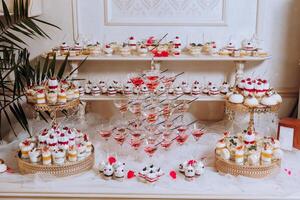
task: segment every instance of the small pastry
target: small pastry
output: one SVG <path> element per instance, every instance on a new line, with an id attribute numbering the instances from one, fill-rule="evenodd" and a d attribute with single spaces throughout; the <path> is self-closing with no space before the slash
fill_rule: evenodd
<path id="1" fill-rule="evenodd" d="M 59 137 L 58 138 L 58 148 L 60 149 L 67 150 L 69 146 L 69 140 L 68 136 L 64 133 L 60 133 Z"/>
<path id="2" fill-rule="evenodd" d="M 274 92 L 274 94 L 272 96 L 277 103 L 277 104 L 282 103 L 282 97 L 276 92 Z"/>
<path id="3" fill-rule="evenodd" d="M 48 85 L 48 89 L 49 91 L 53 91 L 56 92 L 57 91 L 59 86 L 58 85 L 58 80 L 54 77 L 50 77 L 52 78 L 49 78 L 47 83 Z"/>
<path id="4" fill-rule="evenodd" d="M 56 137 L 52 134 L 51 133 L 47 140 L 47 144 L 49 147 L 51 151 L 55 150 L 59 147 L 57 147 L 58 143 L 56 142 L 58 142 Z"/>
<path id="5" fill-rule="evenodd" d="M 205 169 L 204 165 L 202 161 L 197 161 L 197 162 L 194 167 L 195 171 L 195 175 L 198 176 L 200 176 L 204 174 Z"/>
<path id="6" fill-rule="evenodd" d="M 58 103 L 59 103 L 63 104 L 67 102 L 67 96 L 65 92 L 65 90 L 61 89 L 59 93 L 58 94 Z"/>
<path id="7" fill-rule="evenodd" d="M 114 50 L 111 48 L 111 45 L 105 45 L 104 50 L 105 55 L 108 56 L 112 56 Z"/>
<path id="8" fill-rule="evenodd" d="M 249 82 L 245 82 L 247 83 L 245 84 L 243 92 L 244 96 L 248 96 L 253 94 L 254 92 L 255 94 L 255 89 L 254 85 L 256 85 L 251 81 L 247 81 Z"/>
<path id="9" fill-rule="evenodd" d="M 274 160 L 278 160 L 282 159 L 283 155 L 283 152 L 280 148 L 280 144 L 279 140 L 273 139 L 273 146 L 272 144 L 273 148 L 273 158 Z"/>
<path id="10" fill-rule="evenodd" d="M 172 51 L 172 55 L 175 56 L 180 56 L 181 54 L 181 50 L 179 46 L 174 46 L 171 51 Z"/>
<path id="11" fill-rule="evenodd" d="M 66 42 L 63 42 L 60 46 L 60 50 L 62 55 L 66 55 L 69 51 L 70 47 L 68 46 Z"/>
<path id="12" fill-rule="evenodd" d="M 175 94 L 178 95 L 182 95 L 183 94 L 183 90 L 181 86 L 177 86 L 175 89 Z"/>
<path id="13" fill-rule="evenodd" d="M 244 163 L 244 152 L 245 154 L 243 146 L 239 146 L 237 148 L 236 146 L 234 157 L 235 159 L 235 163 L 239 165 L 243 165 Z"/>
<path id="14" fill-rule="evenodd" d="M 185 169 L 184 176 L 185 174 L 185 179 L 188 181 L 192 181 L 194 178 L 196 174 L 195 175 L 195 170 L 193 166 L 192 165 L 188 165 Z"/>
<path id="15" fill-rule="evenodd" d="M 168 95 L 169 94 L 173 95 L 175 91 L 173 87 L 170 87 L 168 91 Z"/>
<path id="16" fill-rule="evenodd" d="M 65 151 L 62 149 L 58 149 L 60 150 L 54 150 L 52 153 L 52 155 L 53 163 L 59 165 L 63 165 L 65 161 Z"/>
<path id="17" fill-rule="evenodd" d="M 243 79 L 239 82 L 238 83 L 237 88 L 241 91 L 243 91 L 245 87 L 246 82 L 247 81 Z"/>
<path id="18" fill-rule="evenodd" d="M 61 82 L 60 80 L 60 88 L 66 90 L 70 87 L 70 83 L 66 80 L 62 80 Z"/>
<path id="19" fill-rule="evenodd" d="M 29 141 L 30 140 L 26 140 L 22 142 L 19 145 L 19 147 L 21 151 L 21 158 L 26 159 L 30 158 L 29 157 L 29 152 L 34 148 L 34 144 Z"/>
<path id="20" fill-rule="evenodd" d="M 184 81 L 182 81 L 181 85 L 183 89 L 184 94 L 190 94 L 192 90 L 188 83 Z"/>
<path id="21" fill-rule="evenodd" d="M 179 37 L 180 36 L 176 36 L 174 40 L 172 42 L 174 46 L 175 47 L 180 49 L 182 45 L 182 43 Z"/>
<path id="22" fill-rule="evenodd" d="M 47 138 L 49 137 L 48 130 L 46 129 L 44 129 L 40 135 L 38 137 L 39 144 L 38 145 L 39 147 L 43 147 L 43 146 L 47 145 Z"/>
<path id="23" fill-rule="evenodd" d="M 86 156 L 90 155 L 92 152 L 93 147 L 91 141 L 89 139 L 87 134 L 84 134 L 84 143 L 86 147 Z"/>
<path id="24" fill-rule="evenodd" d="M 31 87 L 26 90 L 26 94 L 27 102 L 30 103 L 36 103 L 36 91 Z"/>
<path id="25" fill-rule="evenodd" d="M 100 96 L 100 90 L 98 86 L 94 85 L 92 88 L 91 92 L 92 96 Z"/>
<path id="26" fill-rule="evenodd" d="M 7 166 L 2 158 L 1 160 L 0 158 L 0 173 L 3 173 L 7 171 Z"/>
<path id="27" fill-rule="evenodd" d="M 109 180 L 113 177 L 114 170 L 112 166 L 113 165 L 111 165 L 108 163 L 104 166 L 103 171 L 103 175 L 104 179 Z"/>
<path id="28" fill-rule="evenodd" d="M 266 165 L 271 164 L 272 159 L 273 151 L 272 147 L 268 144 L 264 144 L 264 146 L 261 153 L 261 158 L 262 164 Z"/>
<path id="29" fill-rule="evenodd" d="M 115 88 L 113 86 L 109 86 L 107 92 L 109 96 L 115 96 L 117 92 Z"/>
<path id="30" fill-rule="evenodd" d="M 116 180 L 121 181 L 124 179 L 125 175 L 125 171 L 124 166 L 125 168 L 125 163 L 124 163 L 120 165 L 118 165 L 115 167 L 114 168 L 113 178 Z"/>
<path id="31" fill-rule="evenodd" d="M 220 157 L 225 160 L 229 160 L 231 156 L 230 153 L 230 152 L 227 148 L 223 148 L 225 149 L 222 149 L 220 153 Z"/>
<path id="32" fill-rule="evenodd" d="M 198 85 L 194 85 L 192 88 L 192 92 L 191 90 L 192 95 L 199 95 L 201 92 L 201 90 L 199 86 Z"/>
<path id="33" fill-rule="evenodd" d="M 146 46 L 145 45 L 141 45 L 138 49 L 138 52 L 139 56 L 147 56 L 148 52 L 148 50 Z"/>
<path id="34" fill-rule="evenodd" d="M 51 165 L 52 160 L 51 156 L 51 152 L 49 148 L 50 147 L 46 147 L 46 146 L 42 148 L 42 161 L 43 165 Z"/>
<path id="35" fill-rule="evenodd" d="M 103 161 L 99 164 L 99 172 L 102 173 L 103 173 L 106 163 Z"/>
<path id="36" fill-rule="evenodd" d="M 79 89 L 80 88 L 74 87 L 73 91 L 74 89 L 74 99 L 79 99 L 80 95 L 80 93 Z"/>
<path id="37" fill-rule="evenodd" d="M 244 101 L 244 96 L 236 92 L 233 93 L 233 94 L 229 96 L 229 102 L 237 104 L 245 102 Z"/>
<path id="38" fill-rule="evenodd" d="M 132 35 L 129 39 L 128 43 L 131 50 L 135 51 L 137 48 L 137 41 L 136 40 Z"/>
<path id="39" fill-rule="evenodd" d="M 269 106 L 274 106 L 278 104 L 278 102 L 276 98 L 276 96 L 274 99 L 274 95 L 273 91 L 268 91 L 264 97 L 262 98 L 261 103 L 262 105 Z"/>
<path id="40" fill-rule="evenodd" d="M 39 104 L 45 104 L 46 103 L 46 99 L 44 90 L 38 90 L 36 94 L 36 103 Z"/>
<path id="41" fill-rule="evenodd" d="M 249 153 L 247 160 L 249 165 L 251 166 L 255 166 L 259 165 L 260 157 L 260 153 L 254 150 L 251 150 Z"/>
<path id="42" fill-rule="evenodd" d="M 230 56 L 235 57 L 241 57 L 241 51 L 236 49 L 234 50 L 230 53 Z"/>
<path id="43" fill-rule="evenodd" d="M 229 91 L 229 87 L 230 87 L 228 83 L 225 81 L 221 84 L 223 85 L 220 87 L 220 93 L 224 95 L 226 95 Z"/>
<path id="44" fill-rule="evenodd" d="M 186 161 L 180 164 L 179 165 L 179 172 L 184 173 L 185 171 L 186 166 L 187 168 L 188 162 L 189 161 Z"/>
<path id="45" fill-rule="evenodd" d="M 217 87 L 213 85 L 209 91 L 209 95 L 216 95 L 220 94 L 220 91 Z"/>
<path id="46" fill-rule="evenodd" d="M 74 98 L 74 90 L 71 88 L 70 88 L 66 90 L 66 95 L 67 101 L 72 101 Z"/>
<path id="47" fill-rule="evenodd" d="M 69 140 L 69 144 L 68 142 L 69 146 L 72 146 L 76 144 L 75 141 L 76 135 L 74 129 L 70 129 L 65 133 L 65 135 L 66 133 Z"/>
<path id="48" fill-rule="evenodd" d="M 68 149 L 68 156 L 67 156 L 69 161 L 72 162 L 78 161 L 77 160 L 77 151 L 75 146 L 73 145 L 72 147 L 71 145 Z"/>
<path id="49" fill-rule="evenodd" d="M 57 92 L 51 91 L 50 90 L 47 94 L 47 103 L 53 105 L 55 105 L 56 104 L 58 99 Z"/>
<path id="50" fill-rule="evenodd" d="M 112 86 L 116 89 L 117 93 L 122 93 L 122 90 L 123 88 L 120 82 L 115 80 L 114 80 L 112 84 Z"/>
<path id="51" fill-rule="evenodd" d="M 248 56 L 251 56 L 253 51 L 255 50 L 254 43 L 253 45 L 252 41 L 245 39 L 242 43 L 242 48 L 245 52 L 247 57 Z"/>
<path id="52" fill-rule="evenodd" d="M 88 47 L 89 51 L 91 56 L 100 56 L 101 54 L 102 49 L 101 51 L 102 48 L 101 45 L 98 41 L 96 44 Z"/>
<path id="53" fill-rule="evenodd" d="M 249 107 L 257 107 L 259 104 L 259 102 L 256 97 L 253 96 L 255 95 L 252 95 L 248 96 L 246 99 L 245 97 L 244 105 L 248 106 Z"/>
<path id="54" fill-rule="evenodd" d="M 189 46 L 188 51 L 189 49 L 189 53 L 193 56 L 197 56 L 201 54 L 203 45 L 201 44 L 196 45 L 195 43 L 191 43 Z"/>
<path id="55" fill-rule="evenodd" d="M 84 89 L 86 94 L 91 94 L 92 86 L 93 88 L 91 81 L 88 81 L 85 85 Z"/>
<path id="56" fill-rule="evenodd" d="M 260 81 L 257 81 L 255 85 L 255 96 L 259 98 L 260 98 L 265 95 L 265 91 L 266 92 L 264 88 L 264 84 Z"/>
<path id="57" fill-rule="evenodd" d="M 86 158 L 86 145 L 85 145 L 81 143 L 82 144 L 78 144 L 77 147 L 77 153 L 78 151 L 77 157 L 78 161 L 80 161 Z"/>
<path id="58" fill-rule="evenodd" d="M 217 142 L 215 151 L 216 155 L 221 156 L 221 151 L 226 148 L 226 145 L 224 139 L 222 139 Z"/>
<path id="59" fill-rule="evenodd" d="M 123 44 L 123 45 L 120 49 L 120 54 L 125 57 L 128 56 L 132 55 L 131 54 L 131 50 L 127 44 Z"/>
<path id="60" fill-rule="evenodd" d="M 245 134 L 243 136 L 244 143 L 246 146 L 250 146 L 255 144 L 256 140 L 255 132 L 251 130 L 247 130 Z"/>
<path id="61" fill-rule="evenodd" d="M 29 156 L 31 163 L 37 163 L 41 161 L 41 156 L 42 158 L 41 151 L 42 150 L 36 148 L 32 149 L 29 153 Z"/>
<path id="62" fill-rule="evenodd" d="M 123 89 L 123 93 L 126 95 L 131 95 L 133 92 L 133 86 L 131 82 L 132 81 L 126 81 L 128 82 L 124 84 Z"/>

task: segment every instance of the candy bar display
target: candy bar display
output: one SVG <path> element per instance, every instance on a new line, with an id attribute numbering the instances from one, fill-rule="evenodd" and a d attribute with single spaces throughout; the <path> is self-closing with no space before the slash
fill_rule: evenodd
<path id="1" fill-rule="evenodd" d="M 53 126 L 50 128 L 44 130 L 36 136 L 26 139 L 19 144 L 19 158 L 18 162 L 21 173 L 44 173 L 53 174 L 59 176 L 71 175 L 77 173 L 79 173 L 90 168 L 93 163 L 93 147 L 87 134 L 80 131 L 74 128 Z M 26 167 L 31 166 L 31 169 Z M 79 166 L 84 164 L 86 166 Z M 71 169 L 73 165 L 74 170 Z M 66 166 L 68 166 L 69 170 Z"/>

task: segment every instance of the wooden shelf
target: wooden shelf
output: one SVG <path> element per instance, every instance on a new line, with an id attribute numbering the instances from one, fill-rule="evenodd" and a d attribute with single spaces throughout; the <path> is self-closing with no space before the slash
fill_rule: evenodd
<path id="1" fill-rule="evenodd" d="M 210 96 L 202 94 L 196 96 L 190 95 L 184 95 L 181 97 L 177 99 L 180 100 L 192 100 L 198 97 L 199 98 L 195 101 L 225 101 L 224 96 L 225 95 L 218 95 Z M 127 98 L 127 96 L 118 94 L 115 96 L 102 95 L 98 96 L 86 95 L 80 97 L 80 100 L 85 101 L 109 101 L 119 99 L 123 99 Z M 177 96 L 175 95 L 171 98 L 176 98 Z M 166 99 L 163 97 L 161 97 L 161 99 Z"/>
<path id="2" fill-rule="evenodd" d="M 87 57 L 88 62 L 89 61 L 151 61 L 152 59 L 155 61 L 263 61 L 267 60 L 271 58 L 271 56 L 265 57 L 251 57 L 253 56 L 237 57 L 224 56 L 216 55 L 212 56 L 206 55 L 193 56 L 186 54 L 182 54 L 182 55 L 175 57 L 177 56 L 161 57 L 153 57 L 149 55 L 145 56 L 138 56 L 134 55 L 130 56 L 126 56 L 117 55 L 107 56 L 103 55 L 99 56 L 75 56 L 73 57 L 71 56 L 67 59 L 70 61 L 81 61 L 85 59 Z M 61 61 L 65 59 L 65 56 L 58 56 L 56 59 Z M 44 59 L 47 55 L 43 55 Z"/>

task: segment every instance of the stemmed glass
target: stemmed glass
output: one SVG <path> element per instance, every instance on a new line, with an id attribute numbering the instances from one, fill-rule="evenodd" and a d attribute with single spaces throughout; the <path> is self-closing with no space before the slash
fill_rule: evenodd
<path id="1" fill-rule="evenodd" d="M 116 142 L 120 145 L 120 151 L 123 152 L 122 150 L 124 149 L 122 148 L 127 136 L 127 130 L 125 126 L 121 125 L 119 126 L 118 126 L 114 128 L 114 132 L 113 137 Z"/>
<path id="2" fill-rule="evenodd" d="M 155 103 L 150 103 L 152 104 L 145 105 L 143 109 L 142 108 L 142 112 L 146 119 L 146 121 L 149 126 L 149 131 L 152 133 L 154 133 L 155 129 L 155 125 L 153 125 L 157 122 L 159 113 L 159 108 L 157 104 Z"/>
<path id="3" fill-rule="evenodd" d="M 144 148 L 144 150 L 149 157 L 150 158 L 152 158 L 154 154 L 157 150 L 158 149 L 158 145 L 155 142 L 157 141 L 152 139 L 154 138 L 150 137 L 147 137 L 146 140 L 146 144 Z"/>
<path id="4" fill-rule="evenodd" d="M 116 108 L 118 108 L 122 116 L 123 121 L 124 119 L 125 114 L 128 110 L 128 100 L 126 99 L 116 99 L 115 101 L 114 99 L 114 104 Z"/>
<path id="5" fill-rule="evenodd" d="M 141 75 L 137 73 L 130 73 L 128 76 L 128 77 L 132 83 L 137 88 L 138 92 L 138 97 L 140 94 L 140 88 L 143 83 L 144 85 L 144 81 Z"/>
<path id="6" fill-rule="evenodd" d="M 192 129 L 192 134 L 196 142 L 199 141 L 200 138 L 204 135 L 205 131 L 205 129 L 203 128 L 198 127 L 198 125 L 199 124 L 195 123 Z"/>
<path id="7" fill-rule="evenodd" d="M 188 128 L 189 127 L 183 124 L 182 124 L 178 126 L 177 129 L 177 135 L 176 140 L 179 145 L 183 145 L 187 140 L 189 135 L 187 134 L 186 133 L 186 132 Z"/>

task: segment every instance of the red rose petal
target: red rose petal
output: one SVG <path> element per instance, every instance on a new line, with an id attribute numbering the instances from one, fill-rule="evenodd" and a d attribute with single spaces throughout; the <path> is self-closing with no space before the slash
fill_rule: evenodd
<path id="1" fill-rule="evenodd" d="M 14 170 L 12 168 L 8 167 L 7 168 L 6 172 L 9 173 L 14 173 Z"/>
<path id="2" fill-rule="evenodd" d="M 131 170 L 129 170 L 127 174 L 127 178 L 130 179 L 134 177 L 135 177 L 135 172 Z"/>
<path id="3" fill-rule="evenodd" d="M 112 156 L 111 155 L 108 159 L 109 164 L 111 165 L 115 163 L 116 162 L 116 158 Z"/>
<path id="4" fill-rule="evenodd" d="M 291 171 L 289 169 L 288 174 L 290 177 L 291 175 Z"/>
<path id="5" fill-rule="evenodd" d="M 177 176 L 176 171 L 172 170 L 171 170 L 169 174 L 171 178 L 175 180 Z"/>

